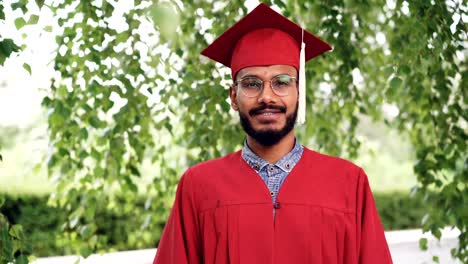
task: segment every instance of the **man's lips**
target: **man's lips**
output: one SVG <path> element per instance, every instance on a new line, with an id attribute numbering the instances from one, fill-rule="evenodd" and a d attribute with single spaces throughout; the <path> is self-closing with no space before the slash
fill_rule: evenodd
<path id="1" fill-rule="evenodd" d="M 266 124 L 269 123 L 276 122 L 280 117 L 283 113 L 286 113 L 286 108 L 281 106 L 260 106 L 249 111 L 250 116 L 255 117 L 258 121 L 258 122 Z"/>
<path id="2" fill-rule="evenodd" d="M 286 113 L 286 109 L 285 107 L 277 106 L 260 106 L 249 111 L 249 113 L 251 116 L 258 115 L 271 115 L 283 113 Z"/>
<path id="3" fill-rule="evenodd" d="M 267 109 L 259 111 L 255 114 L 270 114 L 277 113 L 281 113 L 281 111 L 276 109 Z"/>

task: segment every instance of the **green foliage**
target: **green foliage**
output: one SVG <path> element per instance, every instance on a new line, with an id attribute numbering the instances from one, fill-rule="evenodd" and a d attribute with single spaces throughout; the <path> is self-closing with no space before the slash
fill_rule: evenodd
<path id="1" fill-rule="evenodd" d="M 7 38 L 0 33 L 0 66 L 4 66 L 3 65 L 6 59 L 12 55 L 12 53 L 20 51 L 20 47 L 11 39 Z M 39 19 L 39 16 L 35 14 L 31 14 L 27 22 L 22 16 L 15 19 L 14 23 L 18 30 L 27 24 L 31 25 L 37 23 Z M 27 5 L 28 1 L 21 0 L 11 3 L 12 10 L 21 9 L 22 13 L 25 14 L 28 12 Z M 3 1 L 0 1 L 0 22 L 5 20 L 5 9 Z M 28 64 L 25 64 L 25 68 L 30 72 L 30 68 Z M 36 1 L 40 7 L 39 3 L 44 1 Z"/>
<path id="2" fill-rule="evenodd" d="M 62 226 L 67 217 L 67 211 L 48 205 L 48 197 L 40 196 L 20 195 L 22 196 L 7 196 L 6 202 L 0 210 L 14 225 L 21 225 L 27 235 L 35 256 L 40 257 L 59 255 L 69 255 L 76 251 L 76 249 L 86 242 L 78 238 L 78 233 L 63 234 Z M 141 220 L 136 216 L 146 214 L 148 200 L 144 197 L 138 197 L 133 207 L 129 207 L 123 196 L 117 200 L 116 210 L 104 209 L 96 212 L 94 226 L 86 226 L 80 229 L 84 236 L 89 236 L 89 231 L 93 229 L 107 244 L 106 251 L 152 248 L 156 245 L 164 224 L 163 222 L 146 229 L 141 228 Z M 375 193 L 376 202 L 385 230 L 394 230 L 416 228 L 425 212 L 427 207 L 421 199 L 411 198 L 407 193 L 397 192 L 389 193 Z M 159 208 L 152 208 L 150 217 L 144 220 L 147 224 L 151 221 L 157 219 L 156 215 L 161 213 Z"/>
<path id="3" fill-rule="evenodd" d="M 142 197 L 138 198 L 130 208 L 124 197 L 120 197 L 116 200 L 115 209 L 104 208 L 95 212 L 95 221 L 91 224 L 83 224 L 73 233 L 67 228 L 67 232 L 63 232 L 63 224 L 67 218 L 68 211 L 48 205 L 48 197 L 23 195 L 18 197 L 9 196 L 4 206 L 0 209 L 0 213 L 5 214 L 14 224 L 20 224 L 28 235 L 35 256 L 40 257 L 58 255 L 70 255 L 76 252 L 77 248 L 86 250 L 87 241 L 79 238 L 80 236 L 95 240 L 93 234 L 98 232 L 100 243 L 106 243 L 106 252 L 112 251 L 149 248 L 153 248 L 162 232 L 164 222 L 159 221 L 157 225 L 150 223 L 157 220 L 156 214 L 160 213 L 158 209 L 151 210 L 152 215 L 142 219 L 134 216 L 145 215 L 147 210 L 147 199 Z M 81 223 L 73 223 L 77 226 Z"/>
<path id="4" fill-rule="evenodd" d="M 0 213 L 0 264 L 6 263 L 25 264 L 29 263 L 28 257 L 31 253 L 31 246 L 24 233 L 21 225 L 11 225 L 6 217 Z M 6 38 L 0 34 L 0 66 L 3 66 L 7 58 L 8 58 L 15 52 L 19 52 L 20 48 L 12 39 Z M 12 10 L 19 8 L 25 13 L 28 11 L 26 7 L 27 1 L 20 0 L 11 4 Z M 15 25 L 19 30 L 26 23 L 22 17 L 15 20 Z M 4 6 L 3 1 L 0 1 L 0 22 L 5 20 Z M 39 18 L 37 15 L 31 15 L 29 24 L 36 24 Z M 29 64 L 25 63 L 24 68 L 31 74 L 31 70 Z M 0 196 L 0 210 L 5 200 L 2 196 Z M 0 141 L 0 151 L 2 150 L 4 144 Z M 3 161 L 3 157 L 0 152 L 0 163 Z"/>
<path id="5" fill-rule="evenodd" d="M 75 1 L 59 4 L 56 10 L 65 10 L 68 5 L 75 5 L 71 13 L 58 21 L 63 30 L 63 34 L 57 37 L 57 43 L 65 52 L 58 52 L 55 59 L 55 68 L 62 77 L 53 81 L 51 95 L 45 98 L 42 105 L 53 110 L 49 117 L 50 137 L 56 139 L 53 144 L 54 152 L 48 161 L 50 173 L 59 175 L 60 179 L 53 202 L 65 209 L 68 215 L 65 233 L 87 243 L 80 244 L 76 251 L 85 256 L 91 253 L 108 247 L 106 239 L 102 239 L 94 224 L 97 212 L 104 209 L 117 210 L 116 198 L 124 197 L 125 204 L 118 204 L 132 211 L 138 192 L 137 179 L 141 176 L 140 167 L 143 160 L 152 151 L 155 157 L 154 162 L 161 163 L 161 174 L 157 184 L 164 183 L 166 177 L 172 176 L 170 186 L 176 183 L 175 173 L 164 173 L 168 170 L 165 164 L 163 150 L 166 146 L 162 140 L 161 131 L 170 126 L 168 117 L 158 123 L 154 118 L 162 118 L 165 109 L 158 110 L 149 105 L 148 97 L 160 87 L 153 87 L 161 79 L 150 66 L 159 64 L 159 57 L 151 53 L 154 48 L 143 41 L 144 36 L 137 30 L 142 24 L 151 25 L 147 13 L 147 4 L 135 0 L 134 7 L 122 15 L 129 28 L 116 30 L 110 26 L 108 20 L 114 12 L 114 2 L 101 2 Z M 163 206 L 166 212 L 169 206 L 163 204 L 164 198 L 148 203 L 148 209 Z M 150 225 L 140 221 L 141 228 L 146 229 L 157 224 L 158 220 L 152 220 Z M 151 198 L 158 191 L 149 186 L 147 191 L 141 190 Z M 76 14 L 84 15 L 82 21 L 75 23 L 66 23 L 74 19 Z M 139 220 L 149 218 L 149 212 L 142 212 Z M 120 108 L 114 105 L 119 101 L 110 97 L 126 102 Z M 71 52 L 75 47 L 80 53 Z M 165 213 L 160 217 L 167 217 Z M 159 194 L 164 197 L 168 194 Z"/>
<path id="6" fill-rule="evenodd" d="M 10 39 L 2 39 L 4 40 L 0 40 L 0 66 L 2 66 L 7 58 L 10 57 L 13 52 L 17 52 L 21 49 Z"/>
<path id="7" fill-rule="evenodd" d="M 0 212 L 0 263 L 3 264 L 11 263 L 22 264 L 28 264 L 28 257 L 31 253 L 31 246 L 30 242 L 25 234 L 21 225 L 11 225 L 6 217 Z M 3 206 L 5 202 L 5 198 L 2 196 L 0 196 L 0 210 L 3 210 L 2 206 Z"/>
<path id="8" fill-rule="evenodd" d="M 2 3 L 0 3 L 0 20 L 4 20 L 5 18 L 4 7 Z"/>
<path id="9" fill-rule="evenodd" d="M 432 201 L 426 201 L 420 195 L 412 196 L 405 192 L 399 192 L 377 193 L 374 192 L 374 197 L 379 214 L 380 217 L 385 230 L 398 230 L 419 228 L 421 220 L 428 210 L 431 210 L 432 204 L 431 206 Z"/>
<path id="10" fill-rule="evenodd" d="M 395 25 L 407 25 L 392 28 L 387 36 L 392 54 L 390 61 L 396 71 L 392 74 L 400 79 L 404 89 L 389 87 L 395 91 L 385 99 L 395 103 L 403 111 L 394 122 L 400 130 L 408 133 L 415 148 L 417 161 L 414 170 L 418 177 L 420 191 L 427 196 L 435 196 L 436 207 L 441 209 L 428 212 L 428 216 L 423 223 L 423 230 L 432 232 L 436 237 L 440 237 L 440 228 L 449 223 L 456 225 L 461 231 L 459 248 L 453 253 L 464 262 L 468 261 L 467 213 L 466 205 L 468 174 L 466 165 L 468 160 L 466 149 L 467 135 L 466 127 L 467 117 L 467 80 L 466 58 L 459 55 L 465 50 L 467 26 L 462 21 L 451 28 L 454 13 L 466 14 L 467 10 L 458 4 L 440 1 L 431 2 L 425 1 L 414 1 L 410 4 L 397 2 L 397 6 L 387 22 L 394 21 Z M 401 12 L 404 8 L 408 9 L 408 15 Z"/>
<path id="11" fill-rule="evenodd" d="M 21 10 L 23 14 L 27 12 L 28 11 L 27 6 L 28 1 L 26 0 L 18 0 L 16 1 L 11 4 L 11 8 L 14 10 L 18 9 L 22 9 Z"/>
<path id="12" fill-rule="evenodd" d="M 21 29 L 22 27 L 26 25 L 26 20 L 25 22 L 24 18 L 20 17 L 16 19 L 15 20 L 15 25 L 17 29 Z"/>

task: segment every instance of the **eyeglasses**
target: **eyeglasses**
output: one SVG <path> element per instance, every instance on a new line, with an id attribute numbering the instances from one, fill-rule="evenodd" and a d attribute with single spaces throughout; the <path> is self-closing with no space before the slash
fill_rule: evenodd
<path id="1" fill-rule="evenodd" d="M 286 74 L 281 74 L 274 77 L 269 81 L 272 89 L 275 94 L 279 96 L 286 96 L 297 87 L 297 79 Z M 249 76 L 248 77 L 242 78 L 238 80 L 234 83 L 241 91 L 245 96 L 250 97 L 257 97 L 262 91 L 264 87 L 264 83 L 267 82 L 257 77 Z"/>

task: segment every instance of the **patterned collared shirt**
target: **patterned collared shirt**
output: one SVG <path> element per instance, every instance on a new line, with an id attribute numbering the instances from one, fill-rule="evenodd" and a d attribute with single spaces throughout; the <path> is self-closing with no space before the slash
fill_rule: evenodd
<path id="1" fill-rule="evenodd" d="M 275 204 L 279 190 L 289 173 L 294 167 L 300 159 L 302 155 L 303 151 L 303 147 L 295 139 L 295 144 L 292 150 L 278 161 L 273 164 L 271 164 L 259 157 L 251 150 L 245 140 L 242 152 L 242 157 L 260 176 L 265 183 L 269 190 L 272 198 L 272 203 Z"/>

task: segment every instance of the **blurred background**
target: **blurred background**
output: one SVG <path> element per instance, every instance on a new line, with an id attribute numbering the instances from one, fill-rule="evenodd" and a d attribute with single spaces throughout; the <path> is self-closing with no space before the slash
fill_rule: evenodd
<path id="1" fill-rule="evenodd" d="M 198 162 L 223 155 L 240 148 L 244 138 L 236 113 L 230 110 L 228 96 L 230 77 L 229 70 L 201 56 L 199 52 L 219 34 L 257 5 L 259 1 L 98 1 L 12 1 L 0 1 L 0 189 L 1 261 L 23 263 L 32 257 L 77 254 L 87 256 L 93 253 L 156 247 L 174 198 L 175 186 L 185 169 Z M 386 230 L 421 228 L 439 238 L 443 227 L 454 226 L 461 231 L 459 246 L 451 252 L 466 264 L 467 188 L 467 37 L 468 5 L 462 1 L 338 1 L 264 1 L 331 44 L 334 50 L 307 64 L 308 90 L 307 124 L 296 129 L 301 144 L 318 151 L 346 158 L 363 167 L 369 177 L 381 219 Z M 421 250 L 427 248 L 427 239 L 419 242 Z"/>

